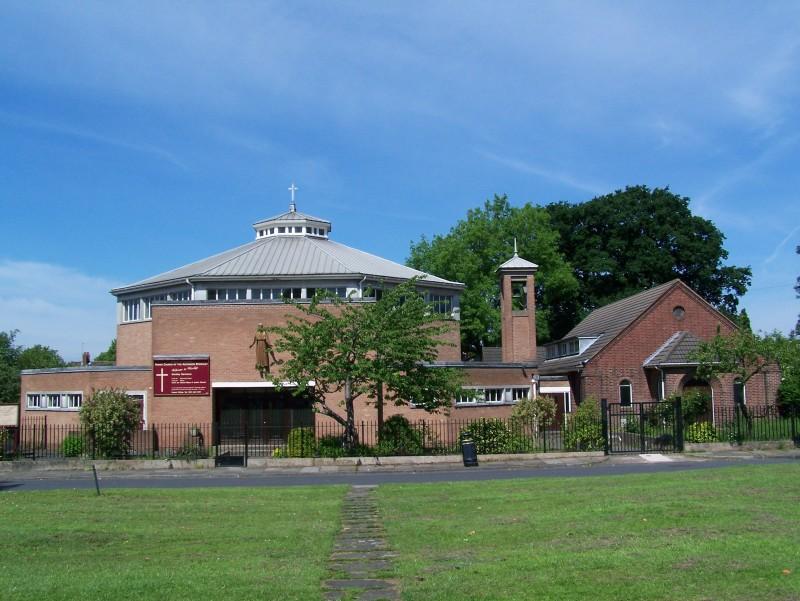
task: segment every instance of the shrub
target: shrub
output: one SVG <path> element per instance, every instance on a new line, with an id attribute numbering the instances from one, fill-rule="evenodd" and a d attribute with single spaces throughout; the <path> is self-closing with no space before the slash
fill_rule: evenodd
<path id="1" fill-rule="evenodd" d="M 412 427 L 408 420 L 404 417 L 400 415 L 394 415 L 384 421 L 380 436 L 380 441 L 376 449 L 379 456 L 403 455 L 418 455 L 423 453 L 423 434 Z"/>
<path id="2" fill-rule="evenodd" d="M 570 418 L 564 433 L 564 445 L 567 450 L 578 451 L 594 451 L 603 450 L 604 445 L 600 407 L 598 401 L 592 398 L 587 398 L 579 405 L 574 413 Z"/>
<path id="3" fill-rule="evenodd" d="M 696 389 L 685 391 L 681 398 L 682 400 L 682 408 L 684 421 L 687 423 L 693 423 L 706 417 L 709 413 L 711 398 L 709 393 L 705 391 Z"/>
<path id="4" fill-rule="evenodd" d="M 317 445 L 317 451 L 320 457 L 333 458 L 341 457 L 346 455 L 342 436 L 330 435 L 319 438 Z"/>
<path id="5" fill-rule="evenodd" d="M 551 397 L 545 396 L 539 396 L 532 399 L 523 399 L 518 402 L 512 411 L 511 418 L 513 424 L 532 424 L 535 433 L 544 428 L 552 421 L 556 414 L 556 403 Z"/>
<path id="6" fill-rule="evenodd" d="M 84 437 L 78 434 L 68 434 L 63 440 L 61 444 L 61 451 L 63 456 L 68 458 L 75 457 L 79 457 L 84 454 L 86 447 Z"/>
<path id="7" fill-rule="evenodd" d="M 194 442 L 187 442 L 176 451 L 175 456 L 176 459 L 183 459 L 187 460 L 208 458 L 208 450 L 204 445 Z"/>
<path id="8" fill-rule="evenodd" d="M 80 411 L 80 421 L 87 429 L 89 436 L 93 439 L 97 455 L 104 458 L 125 457 L 130 453 L 133 430 L 138 427 L 140 422 L 140 409 L 138 403 L 127 394 L 125 390 L 111 388 L 94 391 L 90 398 L 85 401 Z"/>
<path id="9" fill-rule="evenodd" d="M 315 441 L 315 436 L 313 427 L 298 427 L 291 430 L 287 439 L 287 453 L 289 457 L 310 457 L 314 455 Z"/>
<path id="10" fill-rule="evenodd" d="M 692 443 L 698 443 L 715 442 L 717 439 L 717 434 L 713 425 L 708 422 L 698 422 L 690 425 L 689 426 L 686 431 L 685 440 Z"/>
<path id="11" fill-rule="evenodd" d="M 507 451 L 511 444 L 512 440 L 512 434 L 503 422 L 498 419 L 481 419 L 483 420 L 473 422 L 461 430 L 459 434 L 459 441 L 462 442 L 466 439 L 470 439 L 474 441 L 477 453 L 484 454 L 503 453 Z"/>

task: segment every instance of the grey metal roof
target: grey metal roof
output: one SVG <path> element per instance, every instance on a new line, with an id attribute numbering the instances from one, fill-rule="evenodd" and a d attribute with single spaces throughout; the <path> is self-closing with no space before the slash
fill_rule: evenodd
<path id="1" fill-rule="evenodd" d="M 648 309 L 672 287 L 682 283 L 676 279 L 657 286 L 596 309 L 564 336 L 561 340 L 577 337 L 598 337 L 598 339 L 581 354 L 545 361 L 544 348 L 540 347 L 539 361 L 542 373 L 555 373 L 576 370 L 596 355 L 618 335 Z"/>
<path id="2" fill-rule="evenodd" d="M 420 277 L 427 283 L 452 288 L 463 288 L 463 284 L 446 280 L 341 244 L 327 239 L 308 236 L 275 236 L 261 238 L 244 245 L 213 256 L 111 291 L 116 294 L 172 283 L 177 283 L 189 278 L 201 281 L 217 279 L 237 280 L 254 278 L 265 279 L 272 277 L 311 277 L 328 276 L 340 278 L 346 276 L 368 277 L 397 281 Z"/>
<path id="3" fill-rule="evenodd" d="M 271 221 L 313 221 L 330 224 L 329 220 L 324 219 L 305 214 L 297 211 L 288 211 L 279 215 L 272 217 L 256 221 L 254 225 L 262 224 Z"/>
<path id="4" fill-rule="evenodd" d="M 519 257 L 516 252 L 513 257 L 499 266 L 498 270 L 512 270 L 523 269 L 527 270 L 532 269 L 538 269 L 538 265 Z"/>
<path id="5" fill-rule="evenodd" d="M 694 365 L 698 362 L 689 359 L 690 354 L 697 349 L 701 341 L 697 336 L 687 331 L 677 331 L 669 338 L 651 355 L 644 361 L 643 367 L 658 367 L 668 365 Z"/>

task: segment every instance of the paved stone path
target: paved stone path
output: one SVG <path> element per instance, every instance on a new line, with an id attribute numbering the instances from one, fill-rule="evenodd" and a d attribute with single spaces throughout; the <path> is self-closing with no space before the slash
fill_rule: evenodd
<path id="1" fill-rule="evenodd" d="M 329 565 L 331 572 L 338 577 L 323 581 L 324 599 L 332 601 L 399 601 L 400 595 L 396 581 L 386 576 L 393 571 L 393 558 L 397 556 L 389 548 L 373 495 L 376 485 L 354 485 L 344 498 L 342 528 L 335 542 Z"/>

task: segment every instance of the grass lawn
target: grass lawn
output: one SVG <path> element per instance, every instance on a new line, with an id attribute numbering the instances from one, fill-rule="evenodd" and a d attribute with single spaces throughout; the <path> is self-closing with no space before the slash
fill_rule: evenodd
<path id="1" fill-rule="evenodd" d="M 516 480 L 492 482 L 382 486 L 377 490 L 389 540 L 400 553 L 398 568 L 405 600 L 503 600 L 526 599 L 657 600 L 800 600 L 800 465 L 790 464 L 601 478 Z"/>
<path id="2" fill-rule="evenodd" d="M 327 573 L 327 561 L 339 523 L 344 487 L 262 489 L 108 490 L 99 498 L 86 491 L 0 493 L 0 600 L 180 600 L 321 599 L 320 581 Z"/>

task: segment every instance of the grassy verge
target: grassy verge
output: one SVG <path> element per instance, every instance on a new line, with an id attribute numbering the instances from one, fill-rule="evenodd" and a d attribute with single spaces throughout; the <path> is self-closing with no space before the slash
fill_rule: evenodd
<path id="1" fill-rule="evenodd" d="M 400 553 L 398 568 L 406 600 L 513 600 L 517 599 L 610 600 L 800 600 L 800 465 L 788 465 L 741 467 L 670 474 L 571 479 L 546 479 L 379 487 L 378 494 L 390 542 Z"/>
<path id="2" fill-rule="evenodd" d="M 0 572 L 0 598 L 12 600 L 100 600 L 295 599 L 321 599 L 319 584 L 326 572 L 326 564 L 339 523 L 339 513 L 344 489 L 340 487 L 265 489 L 108 490 L 99 498 L 85 491 L 0 494 L 0 534 L 2 558 Z"/>

